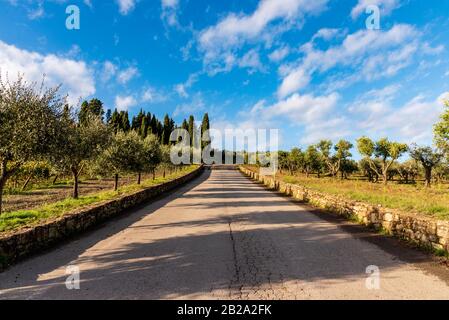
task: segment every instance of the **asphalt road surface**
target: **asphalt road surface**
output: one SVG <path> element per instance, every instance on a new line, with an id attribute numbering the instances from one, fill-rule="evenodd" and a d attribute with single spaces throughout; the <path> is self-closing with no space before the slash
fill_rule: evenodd
<path id="1" fill-rule="evenodd" d="M 150 204 L 111 221 L 58 247 L 24 261 L 0 274 L 0 299 L 281 299 L 449 299 L 448 270 L 423 253 L 409 248 L 395 240 L 376 235 L 359 226 L 333 218 L 267 190 L 233 170 L 207 170 L 195 181 Z M 77 266 L 80 271 L 80 289 L 68 290 L 66 285 L 68 266 Z M 377 266 L 379 273 L 366 274 L 368 266 Z"/>

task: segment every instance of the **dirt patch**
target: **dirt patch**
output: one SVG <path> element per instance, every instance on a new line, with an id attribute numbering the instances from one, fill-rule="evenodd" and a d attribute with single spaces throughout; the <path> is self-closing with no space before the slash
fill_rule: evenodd
<path id="1" fill-rule="evenodd" d="M 72 186 L 65 184 L 56 184 L 48 188 L 31 189 L 31 190 L 20 193 L 21 194 L 4 195 L 3 204 L 4 213 L 18 210 L 32 209 L 47 204 L 63 200 L 72 195 Z M 113 189 L 114 183 L 114 179 L 88 179 L 86 180 L 82 180 L 79 185 L 79 193 L 81 196 L 100 192 Z M 122 186 L 135 183 L 137 178 L 134 176 L 129 176 L 125 177 L 121 177 L 119 181 L 119 185 Z M 148 174 L 146 175 L 142 175 L 142 180 L 149 179 L 153 176 Z"/>

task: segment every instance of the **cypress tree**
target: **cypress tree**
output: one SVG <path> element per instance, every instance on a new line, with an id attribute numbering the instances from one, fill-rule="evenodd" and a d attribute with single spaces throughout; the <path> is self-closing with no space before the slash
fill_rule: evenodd
<path id="1" fill-rule="evenodd" d="M 190 145 L 193 146 L 194 126 L 194 117 L 192 114 L 189 118 L 188 126 L 188 130 L 190 137 Z"/>
<path id="2" fill-rule="evenodd" d="M 210 137 L 208 133 L 206 137 L 206 132 L 210 129 L 210 125 L 208 113 L 204 113 L 206 114 L 204 115 L 201 127 L 201 133 L 202 143 L 201 141 L 202 149 L 204 149 L 210 142 Z"/>

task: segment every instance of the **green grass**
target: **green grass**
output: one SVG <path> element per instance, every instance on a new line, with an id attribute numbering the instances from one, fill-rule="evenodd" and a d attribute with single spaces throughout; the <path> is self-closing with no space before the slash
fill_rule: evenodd
<path id="1" fill-rule="evenodd" d="M 126 194 L 130 194 L 161 183 L 174 179 L 194 170 L 198 166 L 188 166 L 175 173 L 166 176 L 166 178 L 159 177 L 154 180 L 150 179 L 142 181 L 141 185 L 134 184 L 121 187 L 118 191 L 106 191 L 79 197 L 79 199 L 68 198 L 64 200 L 47 204 L 37 208 L 29 210 L 22 210 L 0 214 L 0 232 L 12 231 L 22 227 L 35 225 L 49 219 L 60 217 L 66 213 L 92 204 L 114 199 Z"/>
<path id="2" fill-rule="evenodd" d="M 302 185 L 312 190 L 345 197 L 346 198 L 394 209 L 399 209 L 406 212 L 412 212 L 442 219 L 449 220 L 449 189 L 448 185 L 435 185 L 429 189 L 419 184 L 415 185 L 408 185 L 391 182 L 386 186 L 379 183 L 372 183 L 361 180 L 345 180 L 326 178 L 307 177 L 300 175 L 296 176 L 280 176 L 285 182 Z"/>

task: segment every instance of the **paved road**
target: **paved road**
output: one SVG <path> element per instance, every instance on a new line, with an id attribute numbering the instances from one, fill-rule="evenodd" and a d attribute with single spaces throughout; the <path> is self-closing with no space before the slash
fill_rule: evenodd
<path id="1" fill-rule="evenodd" d="M 27 260 L 0 274 L 0 298 L 45 299 L 231 299 L 390 299 L 430 298 L 449 299 L 448 272 L 423 254 L 405 247 L 392 239 L 384 239 L 349 223 L 337 221 L 327 216 L 314 213 L 308 208 L 269 191 L 243 177 L 239 172 L 226 170 L 205 171 L 200 178 L 166 197 L 121 218 L 109 222 L 99 228 L 46 253 Z M 77 265 L 81 272 L 80 290 L 66 290 L 66 267 L 70 265 Z M 380 290 L 366 289 L 366 267 L 374 264 L 380 268 Z"/>

